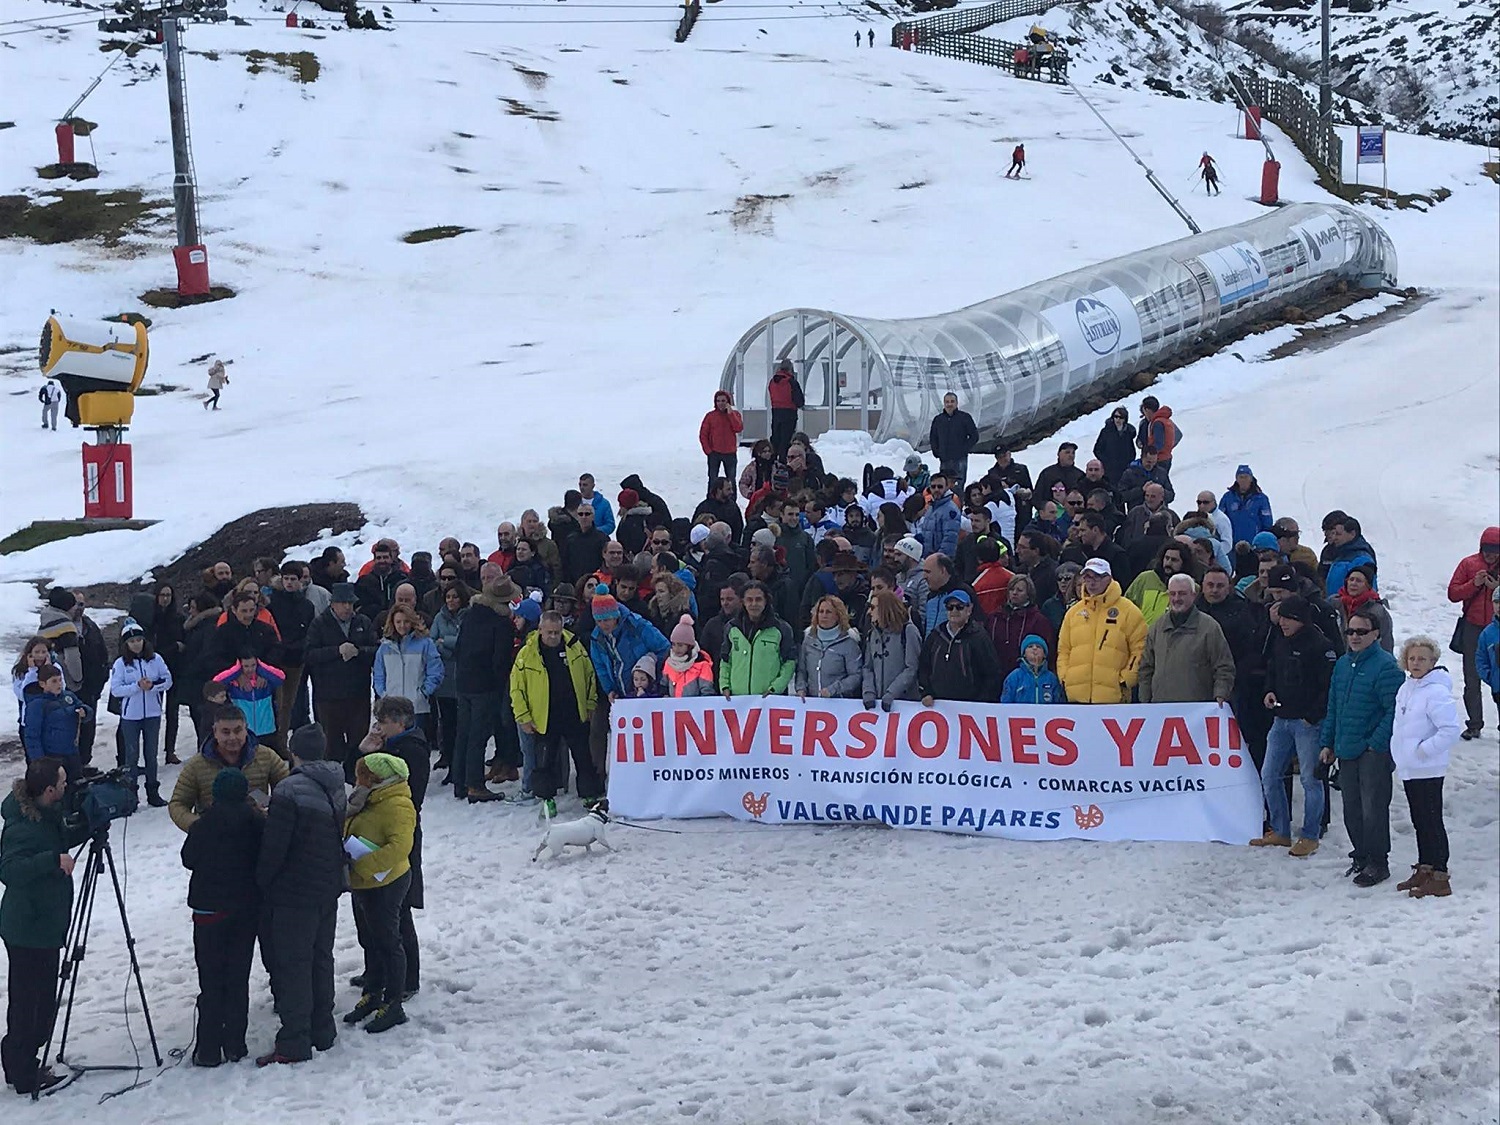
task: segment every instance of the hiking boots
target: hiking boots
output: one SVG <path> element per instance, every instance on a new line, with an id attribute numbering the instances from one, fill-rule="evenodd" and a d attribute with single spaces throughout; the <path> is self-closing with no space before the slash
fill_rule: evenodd
<path id="1" fill-rule="evenodd" d="M 481 786 L 479 789 L 471 788 L 467 790 L 467 799 L 469 803 L 478 803 L 504 800 L 504 794 L 493 791 Z"/>
<path id="2" fill-rule="evenodd" d="M 259 1069 L 271 1065 L 293 1065 L 307 1060 L 294 1058 L 283 1054 L 278 1051 L 274 1051 L 256 1058 L 256 1065 Z"/>
<path id="3" fill-rule="evenodd" d="M 1430 873 L 1428 880 L 1411 889 L 1409 893 L 1411 897 L 1446 897 L 1451 895 L 1449 872 L 1429 869 Z"/>
<path id="4" fill-rule="evenodd" d="M 1320 845 L 1318 839 L 1300 838 L 1291 846 L 1289 854 L 1294 857 L 1309 857 L 1317 852 Z"/>
<path id="5" fill-rule="evenodd" d="M 1290 838 L 1268 830 L 1263 836 L 1249 840 L 1249 845 L 1253 847 L 1268 847 L 1287 848 L 1291 846 L 1292 842 Z"/>
<path id="6" fill-rule="evenodd" d="M 1410 891 L 1428 881 L 1433 873 L 1433 869 L 1426 865 L 1412 865 L 1412 876 L 1395 885 L 1398 891 Z"/>
<path id="7" fill-rule="evenodd" d="M 398 1002 L 393 1004 L 385 1004 L 379 1007 L 373 1018 L 365 1026 L 366 1032 L 375 1034 L 382 1033 L 407 1022 L 408 1018 L 405 1014 L 402 1004 Z"/>
<path id="8" fill-rule="evenodd" d="M 1372 887 L 1388 879 L 1390 875 L 1388 866 L 1383 863 L 1371 863 L 1365 865 L 1354 878 L 1354 885 L 1364 888 Z"/>
<path id="9" fill-rule="evenodd" d="M 147 803 L 149 807 L 157 808 L 166 806 L 168 802 L 160 796 L 159 785 L 153 785 L 149 784 L 146 786 L 147 794 Z"/>
<path id="10" fill-rule="evenodd" d="M 382 998 L 376 993 L 364 993 L 353 1009 L 343 1017 L 343 1023 L 352 1025 L 356 1024 L 376 1014 L 382 1005 Z"/>

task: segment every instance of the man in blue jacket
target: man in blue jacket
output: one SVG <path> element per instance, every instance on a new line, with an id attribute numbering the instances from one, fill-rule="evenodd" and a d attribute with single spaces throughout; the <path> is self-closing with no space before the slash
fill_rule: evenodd
<path id="1" fill-rule="evenodd" d="M 1327 765 L 1338 759 L 1345 825 L 1351 842 L 1351 863 L 1344 875 L 1354 875 L 1355 885 L 1371 887 L 1389 878 L 1388 855 L 1390 847 L 1389 807 L 1391 798 L 1393 762 L 1390 749 L 1397 693 L 1405 679 L 1394 657 L 1378 644 L 1379 628 L 1368 616 L 1357 613 L 1348 618 L 1345 631 L 1348 650 L 1334 666 L 1321 733 L 1321 760 Z"/>
<path id="2" fill-rule="evenodd" d="M 1326 517 L 1322 525 L 1326 542 L 1321 563 L 1326 566 L 1325 589 L 1327 597 L 1333 597 L 1341 589 L 1348 574 L 1354 567 L 1364 564 L 1377 565 L 1374 549 L 1363 536 L 1361 526 L 1357 519 L 1342 512 L 1335 512 Z M 1372 576 L 1371 585 L 1378 590 L 1378 581 Z"/>
<path id="3" fill-rule="evenodd" d="M 948 477 L 941 471 L 932 475 L 929 487 L 930 503 L 926 513 L 921 516 L 915 528 L 915 534 L 923 545 L 924 558 L 941 554 L 951 558 L 956 554 L 962 523 L 962 516 L 954 494 L 948 490 Z"/>
<path id="4" fill-rule="evenodd" d="M 1274 522 L 1271 506 L 1268 498 L 1261 489 L 1248 464 L 1240 464 L 1236 471 L 1235 484 L 1225 492 L 1219 503 L 1219 509 L 1229 518 L 1233 541 L 1228 546 L 1230 550 L 1239 542 L 1253 543 L 1257 534 L 1270 531 Z"/>
<path id="5" fill-rule="evenodd" d="M 598 585 L 591 602 L 591 611 L 595 626 L 589 640 L 589 653 L 598 683 L 599 695 L 595 711 L 594 729 L 608 731 L 611 704 L 618 698 L 630 696 L 632 670 L 643 655 L 654 655 L 658 668 L 670 651 L 670 642 L 650 621 L 620 606 L 606 585 Z M 608 737 L 601 740 L 590 738 L 590 752 L 597 775 L 606 779 L 608 771 Z"/>

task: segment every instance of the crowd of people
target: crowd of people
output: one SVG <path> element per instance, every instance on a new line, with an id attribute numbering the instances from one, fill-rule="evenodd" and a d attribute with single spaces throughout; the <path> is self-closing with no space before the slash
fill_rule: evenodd
<path id="1" fill-rule="evenodd" d="M 189 602 L 165 582 L 132 600 L 113 662 L 78 593 L 55 587 L 12 672 L 29 772 L 5 806 L 6 849 L 57 784 L 91 763 L 100 702 L 119 715 L 115 760 L 183 830 L 201 982 L 197 1061 L 204 1065 L 245 1057 L 246 980 L 258 935 L 283 1027 L 266 1062 L 297 1062 L 334 1042 L 331 941 L 346 876 L 366 963 L 349 1021 L 380 1032 L 403 1022 L 402 1001 L 419 987 L 420 811 L 432 769 L 457 800 L 541 804 L 547 818 L 571 786 L 587 809 L 605 803 L 611 706 L 623 697 L 775 696 L 858 699 L 868 708 L 941 700 L 1038 705 L 1209 702 L 1232 708 L 1263 781 L 1266 825 L 1253 845 L 1311 856 L 1327 828 L 1331 785 L 1341 789 L 1354 883 L 1370 887 L 1389 878 L 1392 773 L 1403 781 L 1418 839 L 1417 863 L 1400 888 L 1420 897 L 1450 894 L 1441 786 L 1451 748 L 1483 730 L 1483 691 L 1500 700 L 1500 527 L 1484 530 L 1477 553 L 1460 561 L 1447 594 L 1463 610 L 1450 647 L 1463 655 L 1465 719 L 1460 720 L 1437 641 L 1410 635 L 1398 649 L 1393 611 L 1380 595 L 1378 559 L 1356 516 L 1337 510 L 1321 517 L 1322 550 L 1303 545 L 1298 521 L 1275 513 L 1250 464 L 1240 465 L 1224 491 L 1200 490 L 1182 516 L 1171 463 L 1183 435 L 1169 408 L 1147 396 L 1137 419 L 1116 408 L 1080 468 L 1072 441 L 1034 475 L 1003 446 L 970 482 L 979 430 L 950 394 L 929 432 L 936 468 L 914 454 L 899 467 L 866 465 L 859 481 L 831 473 L 797 422 L 803 393 L 790 363 L 778 365 L 769 389 L 771 431 L 738 467 L 743 420 L 722 390 L 700 426 L 707 493 L 678 513 L 636 473 L 620 479 L 613 504 L 587 472 L 553 505 L 498 524 L 492 549 L 452 536 L 410 556 L 386 537 L 353 563 L 335 546 L 309 559 L 260 558 L 243 578 L 223 561 L 203 572 Z M 176 764 L 181 708 L 188 708 L 196 746 L 163 799 L 156 756 Z M 19 1090 L 41 1081 L 19 1049 L 6 1053 L 6 1075 Z M 1293 766 L 1304 796 L 1300 826 L 1291 826 Z M 44 893 L 7 875 L 6 898 Z"/>

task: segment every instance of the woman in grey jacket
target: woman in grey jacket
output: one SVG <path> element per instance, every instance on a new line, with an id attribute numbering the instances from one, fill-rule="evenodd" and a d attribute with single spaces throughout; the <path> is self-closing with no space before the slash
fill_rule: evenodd
<path id="1" fill-rule="evenodd" d="M 868 614 L 869 628 L 864 644 L 862 697 L 865 708 L 873 708 L 878 699 L 884 711 L 889 711 L 894 701 L 918 699 L 917 672 L 922 645 L 921 635 L 904 603 L 893 593 L 882 590 L 871 595 Z"/>
<path id="2" fill-rule="evenodd" d="M 829 594 L 818 601 L 812 615 L 813 622 L 806 632 L 799 649 L 793 687 L 802 700 L 810 694 L 820 698 L 858 698 L 861 683 L 862 663 L 858 634 L 850 628 L 848 610 L 841 599 Z"/>

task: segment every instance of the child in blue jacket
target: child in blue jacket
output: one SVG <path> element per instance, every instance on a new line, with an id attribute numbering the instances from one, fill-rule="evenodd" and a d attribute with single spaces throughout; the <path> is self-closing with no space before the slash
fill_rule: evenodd
<path id="1" fill-rule="evenodd" d="M 1022 640 L 1020 665 L 1005 679 L 1000 702 L 1004 704 L 1052 705 L 1066 703 L 1066 697 L 1060 679 L 1047 667 L 1048 647 L 1044 639 L 1031 633 Z"/>
<path id="2" fill-rule="evenodd" d="M 1495 617 L 1482 631 L 1477 641 L 1476 654 L 1476 670 L 1481 680 L 1486 684 L 1497 704 L 1500 704 L 1500 589 L 1496 589 L 1493 596 Z"/>
<path id="3" fill-rule="evenodd" d="M 69 781 L 76 779 L 81 772 L 82 763 L 79 742 L 80 725 L 93 716 L 92 708 L 82 702 L 75 693 L 65 688 L 61 669 L 49 663 L 37 670 L 37 682 L 41 690 L 27 695 L 24 716 L 23 735 L 27 762 L 44 757 L 55 757 L 64 764 Z"/>

